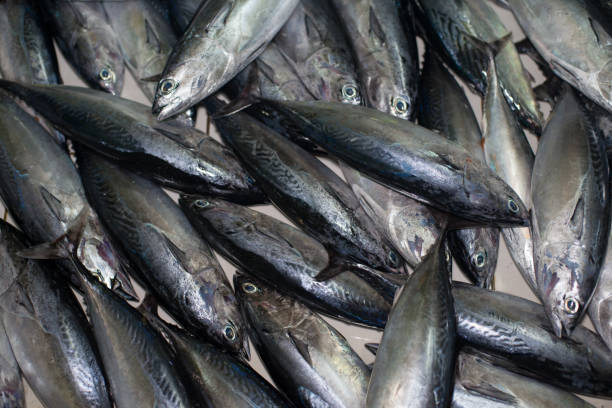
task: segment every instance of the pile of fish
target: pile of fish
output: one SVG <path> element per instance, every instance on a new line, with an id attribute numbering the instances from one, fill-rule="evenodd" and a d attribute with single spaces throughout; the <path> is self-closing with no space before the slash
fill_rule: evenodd
<path id="1" fill-rule="evenodd" d="M 612 2 L 601 0 L 499 0 L 494 8 L 487 0 L 101 0 L 1 0 L 0 5 L 0 197 L 16 227 L 0 219 L 0 407 L 25 407 L 24 378 L 44 407 L 288 407 L 329 408 L 454 407 L 591 407 L 575 394 L 612 400 L 612 256 L 609 154 L 612 150 Z M 501 237 L 521 275 L 542 304 L 493 290 Z M 342 334 L 321 315 L 382 331 L 381 343 L 367 345 L 377 358 L 368 367 Z M 89 88 L 61 85 L 54 44 Z M 146 105 L 121 97 L 126 67 L 151 103 Z M 512 12 L 527 38 L 516 44 L 498 14 L 499 5 Z M 197 109 L 205 109 L 222 142 L 195 128 Z M 482 98 L 482 128 L 459 81 Z M 530 57 L 547 80 L 536 87 L 519 54 Z M 250 339 L 274 384 L 250 367 Z M 247 206 L 273 204 L 293 225 Z M 238 268 L 231 283 L 213 251 Z M 472 284 L 451 281 L 454 263 Z M 553 108 L 546 120 L 538 107 L 543 100 Z M 539 136 L 535 154 L 525 131 Z M 587 313 L 597 333 L 581 324 Z M 339 165 L 336 173 L 319 158 Z M 180 193 L 175 201 L 164 188 Z"/>

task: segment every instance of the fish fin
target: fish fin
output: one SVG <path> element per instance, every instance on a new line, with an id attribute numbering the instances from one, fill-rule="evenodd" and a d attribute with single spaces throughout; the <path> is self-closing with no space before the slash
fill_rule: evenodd
<path id="1" fill-rule="evenodd" d="M 324 38 L 321 31 L 317 25 L 314 18 L 309 14 L 305 12 L 304 15 L 304 25 L 307 37 L 310 39 L 311 43 L 322 43 Z"/>
<path id="2" fill-rule="evenodd" d="M 155 83 L 161 81 L 163 77 L 163 73 L 159 73 L 148 77 L 140 78 L 139 77 L 139 81 L 146 82 L 153 82 Z"/>
<path id="3" fill-rule="evenodd" d="M 582 236 L 583 232 L 583 228 L 585 216 L 585 210 L 584 201 L 582 196 L 580 196 L 577 201 L 569 221 L 571 230 L 576 234 L 579 240 Z"/>
<path id="4" fill-rule="evenodd" d="M 386 36 L 372 6 L 371 6 L 369 10 L 369 32 L 370 36 L 376 39 L 381 45 L 386 43 Z"/>
<path id="5" fill-rule="evenodd" d="M 472 392 L 477 393 L 491 399 L 506 403 L 507 403 L 513 406 L 518 404 L 516 397 L 501 390 L 490 384 L 483 383 L 477 384 L 471 384 L 467 381 L 466 383 L 462 382 L 462 385 L 468 390 Z"/>
<path id="6" fill-rule="evenodd" d="M 141 313 L 146 314 L 150 314 L 156 317 L 158 308 L 158 302 L 154 296 L 147 292 L 141 303 L 137 308 Z"/>
<path id="7" fill-rule="evenodd" d="M 346 271 L 343 264 L 338 263 L 336 264 L 330 264 L 324 269 L 320 271 L 315 275 L 314 279 L 320 282 L 329 280 L 333 278 Z"/>
<path id="8" fill-rule="evenodd" d="M 19 251 L 17 255 L 25 258 L 34 259 L 65 259 L 73 257 L 77 259 L 76 253 L 83 231 L 87 224 L 90 208 L 87 204 L 69 226 L 64 234 L 53 241 L 44 243 Z"/>
<path id="9" fill-rule="evenodd" d="M 25 289 L 21 287 L 16 279 L 7 290 L 2 293 L 2 298 L 1 302 L 3 310 L 14 315 L 27 317 L 37 321 L 36 312 L 33 304 Z"/>
<path id="10" fill-rule="evenodd" d="M 47 190 L 44 186 L 40 186 L 39 190 L 43 199 L 55 217 L 60 221 L 65 222 L 66 220 L 65 218 L 64 207 L 61 201 L 55 196 Z"/>
<path id="11" fill-rule="evenodd" d="M 154 48 L 158 54 L 161 50 L 161 41 L 160 41 L 158 36 L 153 29 L 150 24 L 148 20 L 148 19 L 145 18 L 144 24 L 145 22 L 146 40 L 147 44 L 148 44 Z"/>
<path id="12" fill-rule="evenodd" d="M 366 349 L 374 355 L 376 355 L 379 348 L 380 343 L 366 343 L 364 346 Z"/>
<path id="13" fill-rule="evenodd" d="M 291 329 L 287 329 L 287 334 L 289 338 L 292 343 L 296 348 L 300 354 L 309 365 L 312 366 L 312 360 L 310 354 L 308 350 L 308 344 L 298 338 L 298 336 L 293 334 Z"/>
<path id="14" fill-rule="evenodd" d="M 203 29 L 206 34 L 210 33 L 214 29 L 220 28 L 226 24 L 228 19 L 231 12 L 234 7 L 234 1 L 225 1 L 222 7 L 218 10 L 216 15 L 209 21 L 208 25 Z"/>
<path id="15" fill-rule="evenodd" d="M 166 243 L 169 250 L 175 258 L 187 272 L 192 270 L 189 267 L 189 261 L 186 253 L 173 243 L 171 239 L 167 237 L 165 233 L 160 233 L 163 237 Z"/>
<path id="16" fill-rule="evenodd" d="M 238 113 L 254 104 L 256 102 L 256 98 L 250 95 L 245 96 L 240 96 L 227 104 L 213 114 L 211 115 L 213 119 L 217 119 L 234 115 L 234 114 Z"/>
<path id="17" fill-rule="evenodd" d="M 606 30 L 604 29 L 599 21 L 589 16 L 589 21 L 590 25 L 600 47 L 604 48 L 612 46 L 612 39 Z"/>
<path id="18" fill-rule="evenodd" d="M 180 145 L 188 149 L 197 149 L 197 147 L 186 138 L 183 132 L 179 131 L 176 127 L 170 126 L 164 127 L 162 122 L 161 124 L 155 125 L 153 129 L 168 138 L 174 141 Z"/>
<path id="19" fill-rule="evenodd" d="M 72 11 L 77 21 L 78 25 L 86 29 L 88 28 L 87 25 L 87 21 L 85 17 L 78 8 L 74 5 L 72 1 L 68 1 L 67 4 Z"/>

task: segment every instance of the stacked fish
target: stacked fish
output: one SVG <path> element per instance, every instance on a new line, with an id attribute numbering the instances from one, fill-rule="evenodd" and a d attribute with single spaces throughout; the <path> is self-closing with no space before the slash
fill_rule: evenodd
<path id="1" fill-rule="evenodd" d="M 1 0 L 0 5 L 0 197 L 17 227 L 0 220 L 0 407 L 25 407 L 24 378 L 44 407 L 388 407 L 586 407 L 591 405 L 575 395 L 612 399 L 612 268 L 609 155 L 612 150 L 612 2 L 601 0 L 504 0 L 494 7 L 486 0 L 102 0 Z M 519 272 L 542 304 L 493 290 L 501 235 Z M 335 327 L 320 315 L 383 331 L 381 343 L 367 345 L 377 358 L 369 367 Z M 53 40 L 67 61 L 90 88 L 61 85 Z M 121 98 L 126 66 L 153 107 Z M 516 45 L 498 15 L 498 5 L 511 10 L 527 38 Z M 205 109 L 224 143 L 195 128 L 196 110 Z M 482 129 L 457 78 L 482 98 Z M 530 56 L 547 80 L 536 88 L 519 54 Z M 274 384 L 250 367 L 250 339 Z M 248 207 L 272 203 L 293 225 Z M 237 268 L 232 285 L 213 250 Z M 472 284 L 451 281 L 453 261 Z M 538 105 L 541 100 L 553 106 L 546 123 Z M 540 136 L 535 155 L 524 130 Z M 588 313 L 597 333 L 580 324 Z"/>

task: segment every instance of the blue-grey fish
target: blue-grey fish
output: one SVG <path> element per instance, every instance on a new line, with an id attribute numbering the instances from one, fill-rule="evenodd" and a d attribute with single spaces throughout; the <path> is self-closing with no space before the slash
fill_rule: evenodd
<path id="1" fill-rule="evenodd" d="M 158 85 L 152 111 L 162 120 L 180 113 L 214 93 L 240 72 L 261 53 L 291 15 L 300 0 L 232 0 L 209 0 L 201 5 L 188 28 L 171 53 Z"/>
<path id="2" fill-rule="evenodd" d="M 20 369 L 14 355 L 3 324 L 0 324 L 0 405 L 4 408 L 21 408 L 25 407 L 25 394 Z"/>
<path id="3" fill-rule="evenodd" d="M 39 400 L 47 407 L 108 408 L 112 406 L 97 351 L 93 344 L 86 318 L 75 296 L 65 281 L 61 281 L 56 278 L 57 271 L 17 255 L 29 245 L 22 234 L 6 222 L 0 221 L 0 252 L 2 280 L 0 298 L 0 317 L 13 353 L 25 378 Z M 13 390 L 15 398 L 23 399 L 23 390 L 19 388 Z"/>
<path id="4" fill-rule="evenodd" d="M 175 30 L 181 36 L 187 28 L 193 17 L 204 0 L 172 0 L 167 2 L 170 10 L 170 14 Z"/>
<path id="5" fill-rule="evenodd" d="M 588 314 L 593 325 L 610 350 L 612 351 L 612 239 L 609 238 L 605 257 L 602 264 L 599 281 L 595 290 L 588 308 Z"/>
<path id="6" fill-rule="evenodd" d="M 268 371 L 280 388 L 299 406 L 307 408 L 327 407 L 334 408 L 358 408 L 364 406 L 369 376 L 369 369 L 339 332 L 301 303 L 275 291 L 258 280 L 238 274 L 234 278 L 235 291 L 239 297 L 242 311 L 248 323 L 251 337 Z"/>
<path id="7" fill-rule="evenodd" d="M 50 22 L 56 41 L 63 54 L 75 70 L 89 86 L 117 95 L 122 92 L 124 77 L 124 64 L 120 46 L 114 31 L 108 21 L 101 2 L 72 0 L 41 0 L 42 5 Z"/>

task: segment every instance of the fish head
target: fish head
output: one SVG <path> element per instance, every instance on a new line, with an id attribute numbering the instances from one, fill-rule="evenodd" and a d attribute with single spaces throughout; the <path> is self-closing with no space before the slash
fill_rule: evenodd
<path id="1" fill-rule="evenodd" d="M 250 353 L 246 328 L 237 305 L 237 300 L 229 285 L 222 284 L 215 288 L 214 297 L 215 310 L 217 311 L 218 318 L 209 329 L 208 334 L 221 346 L 247 361 L 250 359 Z"/>
<path id="2" fill-rule="evenodd" d="M 119 47 L 111 37 L 105 36 L 105 33 L 93 31 L 89 34 L 96 37 L 90 43 L 82 44 L 80 48 L 89 50 L 92 55 L 84 61 L 84 69 L 87 74 L 89 82 L 96 87 L 113 95 L 120 95 L 123 89 L 125 68 L 123 56 L 121 55 Z M 90 44 L 97 44 L 96 48 L 91 48 Z"/>
<path id="3" fill-rule="evenodd" d="M 484 170 L 476 170 L 480 172 L 476 177 L 483 177 L 483 184 L 488 185 L 488 193 L 484 195 L 490 202 L 491 211 L 495 213 L 495 218 L 498 222 L 498 226 L 528 226 L 530 223 L 530 213 L 518 194 L 506 183 L 489 169 Z M 474 173 L 468 170 L 470 176 Z M 480 162 L 477 166 L 481 166 Z"/>
<path id="4" fill-rule="evenodd" d="M 497 264 L 497 249 L 499 245 L 499 230 L 492 228 L 480 228 L 474 230 L 475 234 L 469 245 L 469 266 L 472 276 L 476 277 L 478 286 L 485 288 L 490 288 Z"/>
<path id="5" fill-rule="evenodd" d="M 208 81 L 208 74 L 201 70 L 195 70 L 194 65 L 201 67 L 197 64 L 194 64 L 192 60 L 187 60 L 165 71 L 157 86 L 152 110 L 157 116 L 160 121 L 176 115 L 186 110 L 194 105 L 202 99 L 199 95 L 207 89 Z"/>

